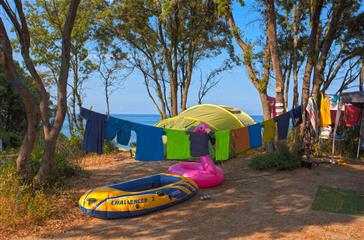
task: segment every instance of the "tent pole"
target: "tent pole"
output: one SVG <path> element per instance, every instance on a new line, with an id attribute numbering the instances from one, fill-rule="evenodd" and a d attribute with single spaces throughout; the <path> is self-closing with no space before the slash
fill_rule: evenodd
<path id="1" fill-rule="evenodd" d="M 340 97 L 338 105 L 338 108 L 335 119 L 335 123 L 333 136 L 332 149 L 332 156 L 334 156 L 335 152 L 335 140 L 336 136 L 337 128 L 340 118 L 342 105 L 342 101 L 341 97 Z"/>
<path id="2" fill-rule="evenodd" d="M 360 127 L 359 138 L 357 152 L 356 159 L 360 158 L 359 157 L 360 149 L 361 141 L 361 137 L 363 129 L 362 130 L 363 124 L 363 119 L 364 115 L 363 112 L 364 112 L 362 107 L 362 113 Z"/>

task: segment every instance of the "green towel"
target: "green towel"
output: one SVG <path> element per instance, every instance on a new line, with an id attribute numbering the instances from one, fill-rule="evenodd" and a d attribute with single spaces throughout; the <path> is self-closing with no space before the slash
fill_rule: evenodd
<path id="1" fill-rule="evenodd" d="M 215 155 L 216 161 L 227 160 L 229 159 L 230 141 L 230 130 L 221 130 L 223 131 L 219 131 L 215 132 L 216 143 L 215 144 Z"/>
<path id="2" fill-rule="evenodd" d="M 180 160 L 189 159 L 190 157 L 190 148 L 189 135 L 184 131 L 169 129 L 165 129 L 166 134 L 167 138 L 167 145 L 166 149 L 167 153 L 167 159 L 173 159 Z"/>

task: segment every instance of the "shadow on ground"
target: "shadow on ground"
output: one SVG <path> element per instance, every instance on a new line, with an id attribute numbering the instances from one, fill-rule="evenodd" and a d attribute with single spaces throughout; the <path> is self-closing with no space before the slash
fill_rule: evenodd
<path id="1" fill-rule="evenodd" d="M 311 170 L 303 169 L 287 172 L 252 171 L 247 165 L 248 160 L 240 159 L 234 159 L 224 163 L 223 167 L 226 175 L 226 179 L 223 185 L 213 189 L 201 190 L 200 193 L 207 193 L 211 195 L 211 200 L 201 201 L 198 195 L 190 200 L 165 210 L 147 215 L 129 219 L 104 220 L 96 219 L 80 213 L 80 221 L 64 229 L 64 233 L 56 234 L 49 233 L 42 236 L 47 238 L 66 239 L 199 239 L 306 239 L 364 239 L 364 217 L 353 216 L 322 212 L 317 212 L 310 210 L 316 191 L 320 185 L 334 187 L 352 189 L 364 192 L 364 168 L 352 169 L 329 165 L 321 165 Z M 86 169 L 91 173 L 89 177 L 73 179 L 70 186 L 81 194 L 89 188 L 110 184 L 165 171 L 173 162 L 154 162 L 148 163 L 131 160 L 122 155 L 102 157 L 93 163 L 85 160 L 84 164 Z M 74 211 L 80 211 L 75 204 Z"/>

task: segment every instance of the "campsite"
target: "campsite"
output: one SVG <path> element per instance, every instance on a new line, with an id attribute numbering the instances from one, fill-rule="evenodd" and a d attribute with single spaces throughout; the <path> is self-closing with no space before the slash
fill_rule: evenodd
<path id="1" fill-rule="evenodd" d="M 211 0 L 202 1 L 188 0 L 94 0 L 0 0 L 0 239 L 301 239 L 364 240 L 364 5 L 362 0 L 259 1 Z"/>

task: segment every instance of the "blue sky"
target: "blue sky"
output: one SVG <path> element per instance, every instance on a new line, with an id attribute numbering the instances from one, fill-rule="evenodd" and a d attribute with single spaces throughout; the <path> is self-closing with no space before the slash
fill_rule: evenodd
<path id="1" fill-rule="evenodd" d="M 250 114 L 254 115 L 258 115 L 262 114 L 260 100 L 258 94 L 247 75 L 244 66 L 240 65 L 220 75 L 221 80 L 218 86 L 209 92 L 203 102 L 208 103 L 227 105 L 241 109 Z M 119 89 L 112 94 L 110 100 L 110 107 L 112 113 L 152 114 L 157 112 L 147 94 L 141 74 L 136 70 L 122 85 Z M 238 26 L 240 27 L 242 33 L 248 40 L 254 41 L 265 32 L 262 23 L 263 18 L 256 10 L 254 1 L 245 1 L 246 6 L 242 8 L 235 6 L 233 13 Z M 102 83 L 100 78 L 96 73 L 84 84 L 84 106 L 88 108 L 92 107 L 94 111 L 102 112 L 106 112 L 106 106 Z M 225 57 L 222 56 L 201 62 L 195 71 L 189 95 L 188 106 L 192 106 L 197 104 L 197 95 L 200 73 L 200 68 L 205 75 L 215 67 L 220 66 Z M 269 95 L 275 96 L 274 87 L 275 83 L 271 80 L 268 90 Z M 302 70 L 299 75 L 299 92 L 301 89 Z M 338 84 L 334 83 L 329 92 L 337 89 Z M 241 56 L 241 50 L 236 46 L 236 53 Z M 21 59 L 17 54 L 16 59 Z M 8 29 L 10 25 L 6 22 Z M 291 95 L 289 101 L 291 103 Z M 2 9 L 0 12 L 3 15 Z"/>

